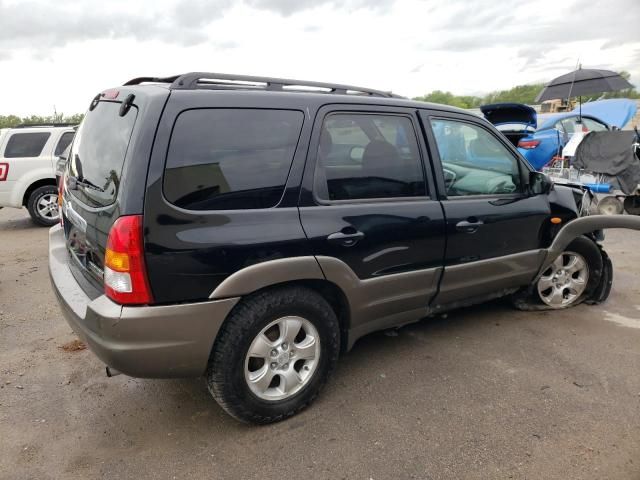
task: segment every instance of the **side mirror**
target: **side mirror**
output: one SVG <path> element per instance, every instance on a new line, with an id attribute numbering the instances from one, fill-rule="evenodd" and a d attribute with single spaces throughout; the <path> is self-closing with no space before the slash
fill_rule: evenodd
<path id="1" fill-rule="evenodd" d="M 553 181 L 546 175 L 540 172 L 530 172 L 529 179 L 529 187 L 531 192 L 535 195 L 540 195 L 547 194 L 553 189 L 554 185 Z"/>

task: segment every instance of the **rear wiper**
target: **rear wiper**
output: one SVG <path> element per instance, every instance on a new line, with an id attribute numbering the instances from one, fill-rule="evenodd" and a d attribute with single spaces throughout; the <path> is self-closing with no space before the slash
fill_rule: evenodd
<path id="1" fill-rule="evenodd" d="M 78 186 L 83 186 L 83 187 L 99 191 L 100 192 L 105 192 L 105 190 L 86 179 L 81 179 L 72 176 L 68 178 L 68 182 L 72 184 L 69 187 L 71 190 Z"/>

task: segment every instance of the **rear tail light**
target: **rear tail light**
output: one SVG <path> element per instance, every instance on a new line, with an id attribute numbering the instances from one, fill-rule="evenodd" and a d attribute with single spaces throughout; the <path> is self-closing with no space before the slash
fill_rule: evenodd
<path id="1" fill-rule="evenodd" d="M 128 305 L 151 304 L 153 300 L 145 269 L 142 228 L 143 219 L 142 215 L 132 215 L 118 218 L 113 225 L 109 233 L 104 263 L 104 283 L 106 296 L 120 304 Z"/>
<path id="2" fill-rule="evenodd" d="M 520 140 L 517 145 L 519 148 L 528 149 L 533 149 L 537 147 L 540 143 L 540 141 L 538 140 Z"/>

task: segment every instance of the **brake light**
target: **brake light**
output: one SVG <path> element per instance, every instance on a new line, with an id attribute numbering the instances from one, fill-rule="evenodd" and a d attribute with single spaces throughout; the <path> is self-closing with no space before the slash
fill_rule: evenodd
<path id="1" fill-rule="evenodd" d="M 517 145 L 519 148 L 528 149 L 533 149 L 537 147 L 540 143 L 540 141 L 538 140 L 520 140 Z"/>
<path id="2" fill-rule="evenodd" d="M 0 163 L 0 181 L 6 181 L 8 175 L 9 167 L 8 163 Z"/>
<path id="3" fill-rule="evenodd" d="M 132 215 L 119 217 L 113 225 L 109 233 L 105 254 L 104 267 L 104 283 L 106 296 L 120 304 L 130 305 L 154 303 L 147 277 L 144 259 L 142 228 L 143 219 L 142 215 Z"/>
<path id="4" fill-rule="evenodd" d="M 103 92 L 102 93 L 102 98 L 107 99 L 115 99 L 119 96 L 119 91 L 114 89 L 110 89 Z"/>

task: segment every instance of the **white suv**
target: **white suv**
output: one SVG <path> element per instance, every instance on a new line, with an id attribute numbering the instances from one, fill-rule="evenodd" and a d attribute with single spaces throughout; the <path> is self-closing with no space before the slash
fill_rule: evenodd
<path id="1" fill-rule="evenodd" d="M 74 126 L 69 124 L 48 124 L 44 125 L 24 125 L 7 129 L 0 129 L 0 207 L 27 208 L 34 222 L 39 225 L 46 226 L 54 225 L 58 220 L 58 196 L 55 173 L 55 169 L 57 157 L 62 154 L 73 139 L 75 133 Z"/>

